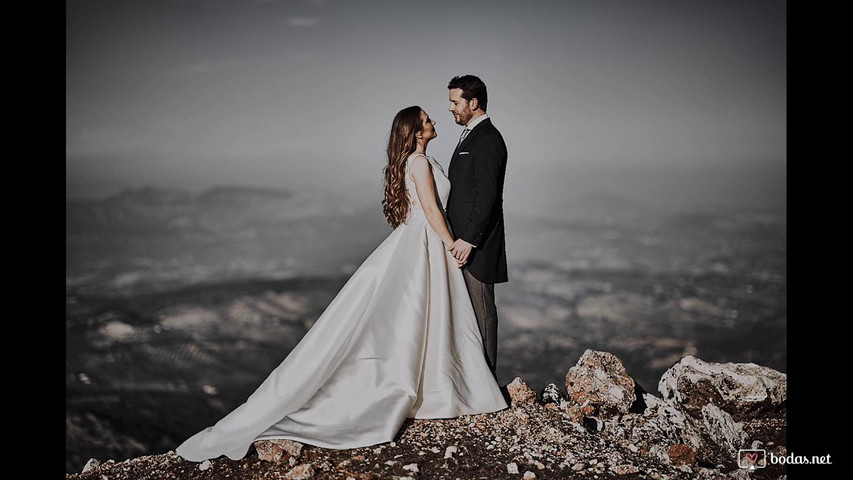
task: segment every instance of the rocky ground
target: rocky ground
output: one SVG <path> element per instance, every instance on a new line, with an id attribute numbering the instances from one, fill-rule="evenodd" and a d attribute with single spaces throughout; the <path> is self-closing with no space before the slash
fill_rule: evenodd
<path id="1" fill-rule="evenodd" d="M 751 470 L 738 467 L 738 449 L 760 448 L 785 455 L 787 375 L 752 363 L 712 363 L 687 355 L 663 374 L 658 386 L 661 398 L 646 392 L 626 373 L 621 361 L 610 353 L 587 350 L 567 373 L 564 388 L 551 384 L 538 394 L 517 378 L 507 386 L 511 407 L 499 412 L 436 420 L 407 420 L 393 442 L 347 450 L 326 449 L 284 440 L 257 442 L 244 458 L 235 462 L 225 457 L 199 463 L 185 461 L 173 452 L 119 461 L 91 459 L 81 473 L 66 473 L 66 480 L 161 479 L 330 479 L 353 480 L 419 478 L 424 479 L 638 479 L 771 479 L 786 478 L 784 466 L 772 465 Z"/>

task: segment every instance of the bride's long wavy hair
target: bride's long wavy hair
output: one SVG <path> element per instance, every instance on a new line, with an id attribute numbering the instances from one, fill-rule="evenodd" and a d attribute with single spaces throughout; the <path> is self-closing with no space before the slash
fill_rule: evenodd
<path id="1" fill-rule="evenodd" d="M 394 118 L 387 146 L 387 153 L 388 163 L 384 169 L 384 187 L 383 212 L 389 225 L 394 228 L 403 223 L 409 212 L 409 203 L 405 183 L 406 159 L 417 148 L 416 134 L 424 129 L 419 115 L 422 110 L 420 106 L 410 106 L 399 111 Z"/>

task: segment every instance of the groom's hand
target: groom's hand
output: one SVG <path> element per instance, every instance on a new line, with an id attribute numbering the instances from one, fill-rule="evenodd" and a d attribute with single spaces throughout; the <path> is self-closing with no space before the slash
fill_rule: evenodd
<path id="1" fill-rule="evenodd" d="M 450 250 L 452 255 L 460 262 L 464 263 L 467 262 L 468 257 L 473 247 L 473 245 L 465 241 L 460 238 L 455 241 Z"/>

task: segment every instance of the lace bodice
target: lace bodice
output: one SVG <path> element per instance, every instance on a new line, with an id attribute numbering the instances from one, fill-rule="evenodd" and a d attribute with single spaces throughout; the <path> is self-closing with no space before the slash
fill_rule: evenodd
<path id="1" fill-rule="evenodd" d="M 418 217 L 424 217 L 424 213 L 417 193 L 416 186 L 414 181 L 409 173 L 409 167 L 413 159 L 418 156 L 424 156 L 428 160 L 432 167 L 436 197 L 439 206 L 443 212 L 450 192 L 450 182 L 440 164 L 432 157 L 420 154 L 412 154 L 407 159 L 405 174 L 405 178 L 410 207 L 409 218 Z"/>

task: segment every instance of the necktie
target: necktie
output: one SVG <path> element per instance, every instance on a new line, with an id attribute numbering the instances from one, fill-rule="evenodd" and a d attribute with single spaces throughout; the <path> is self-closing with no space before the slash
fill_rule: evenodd
<path id="1" fill-rule="evenodd" d="M 461 134 L 459 142 L 457 146 L 462 143 L 462 142 L 471 130 L 469 128 L 465 128 Z"/>

